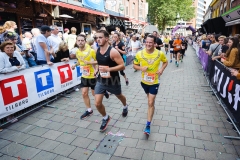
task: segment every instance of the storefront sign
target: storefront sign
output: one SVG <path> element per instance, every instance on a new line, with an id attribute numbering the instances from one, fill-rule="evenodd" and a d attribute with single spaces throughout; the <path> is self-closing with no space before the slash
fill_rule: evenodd
<path id="1" fill-rule="evenodd" d="M 83 5 L 93 9 L 105 12 L 104 5 L 104 1 L 102 0 L 83 0 L 82 3 Z"/>
<path id="2" fill-rule="evenodd" d="M 123 20 L 117 19 L 110 19 L 110 21 L 111 25 L 120 26 L 125 26 L 125 24 Z"/>
<path id="3" fill-rule="evenodd" d="M 133 24 L 132 27 L 134 29 L 142 29 L 143 27 L 143 25 L 141 24 Z"/>

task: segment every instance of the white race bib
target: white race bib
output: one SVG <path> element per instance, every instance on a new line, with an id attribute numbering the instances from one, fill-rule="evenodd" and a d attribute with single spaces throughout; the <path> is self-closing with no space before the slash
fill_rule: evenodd
<path id="1" fill-rule="evenodd" d="M 85 76 L 89 76 L 90 74 L 90 67 L 88 66 L 83 66 L 81 67 L 82 71 L 82 74 Z"/>
<path id="2" fill-rule="evenodd" d="M 155 74 L 145 73 L 143 79 L 145 81 L 149 83 L 154 83 L 155 78 Z"/>
<path id="3" fill-rule="evenodd" d="M 111 77 L 110 72 L 100 72 L 100 76 L 103 78 L 110 78 Z M 100 66 L 102 67 L 109 68 L 109 66 Z"/>
<path id="4" fill-rule="evenodd" d="M 170 48 L 170 51 L 173 51 L 173 48 Z"/>

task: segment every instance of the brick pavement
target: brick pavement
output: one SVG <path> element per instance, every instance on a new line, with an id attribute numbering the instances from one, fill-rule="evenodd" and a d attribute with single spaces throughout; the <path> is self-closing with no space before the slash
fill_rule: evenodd
<path id="1" fill-rule="evenodd" d="M 84 120 L 79 120 L 80 115 L 84 112 L 85 108 L 80 92 L 75 92 L 71 94 L 71 98 L 62 98 L 52 104 L 58 108 L 50 108 L 44 107 L 14 124 L 4 129 L 0 134 L 0 160 L 22 159 L 41 160 L 61 160 L 76 159 L 83 160 L 87 159 L 92 160 L 118 160 L 131 159 L 154 160 L 182 160 L 205 159 L 213 160 L 217 159 L 226 160 L 233 160 L 240 156 L 240 141 L 225 139 L 222 135 L 232 135 L 236 136 L 237 134 L 231 130 L 232 126 L 225 122 L 226 116 L 222 108 L 216 103 L 216 98 L 209 93 L 204 92 L 205 88 L 200 87 L 205 81 L 203 75 L 199 69 L 200 66 L 192 48 L 189 48 L 184 59 L 179 68 L 170 63 L 161 79 L 160 91 L 156 99 L 156 110 L 152 124 L 150 137 L 147 139 L 143 132 L 146 121 L 147 105 L 146 96 L 140 86 L 140 72 L 134 73 L 130 66 L 127 67 L 126 72 L 130 80 L 130 84 L 127 88 L 123 83 L 123 93 L 126 95 L 129 106 L 129 112 L 128 117 L 124 118 L 120 117 L 122 105 L 113 95 L 108 99 L 104 99 L 104 103 L 107 111 L 112 117 L 109 127 L 105 133 L 99 133 L 100 122 L 102 118 L 98 113 L 94 106 L 94 115 Z M 110 131 L 113 133 L 119 132 L 124 133 L 124 137 L 119 143 L 113 155 L 100 153 L 96 149 L 98 145 Z M 91 95 L 91 102 L 93 103 L 94 98 Z"/>

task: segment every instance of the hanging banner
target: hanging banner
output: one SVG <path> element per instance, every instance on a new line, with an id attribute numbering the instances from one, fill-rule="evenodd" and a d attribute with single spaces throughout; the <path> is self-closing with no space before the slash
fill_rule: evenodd
<path id="1" fill-rule="evenodd" d="M 77 61 L 72 60 L 67 63 L 62 62 L 60 63 L 55 63 L 51 66 L 46 65 L 34 67 L 16 72 L 5 74 L 0 74 L 0 119 L 26 108 L 42 101 L 75 86 L 81 83 L 81 73 L 79 65 L 72 71 L 71 66 Z"/>
<path id="2" fill-rule="evenodd" d="M 198 56 L 199 54 L 199 58 L 201 62 L 202 66 L 205 72 L 206 70 L 207 72 L 208 62 L 208 54 L 206 54 L 206 52 L 201 48 L 200 47 L 198 54 L 199 52 Z"/>
<path id="3" fill-rule="evenodd" d="M 91 8 L 95 10 L 99 10 L 100 11 L 105 12 L 104 5 L 104 0 L 83 0 L 82 3 L 84 6 Z"/>
<path id="4" fill-rule="evenodd" d="M 236 79 L 236 77 L 231 76 L 231 74 L 229 70 L 222 64 L 218 61 L 213 61 L 214 65 L 214 69 L 212 71 L 212 77 L 209 77 L 211 81 L 212 86 L 214 87 L 217 92 L 218 95 L 231 112 L 234 117 L 237 121 L 238 122 L 240 122 L 240 81 Z"/>

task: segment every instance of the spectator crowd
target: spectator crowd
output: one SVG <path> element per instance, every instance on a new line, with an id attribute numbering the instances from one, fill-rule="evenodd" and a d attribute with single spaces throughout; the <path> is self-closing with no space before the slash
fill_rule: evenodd
<path id="1" fill-rule="evenodd" d="M 209 62 L 217 60 L 220 62 L 229 69 L 232 75 L 237 77 L 238 80 L 240 80 L 240 35 L 237 34 L 233 36 L 227 37 L 223 35 L 217 34 L 203 34 L 198 36 L 192 37 L 192 40 L 196 42 L 201 48 L 205 50 L 207 54 L 211 57 L 211 61 Z M 209 73 L 213 66 L 209 65 L 208 66 L 208 73 Z"/>

